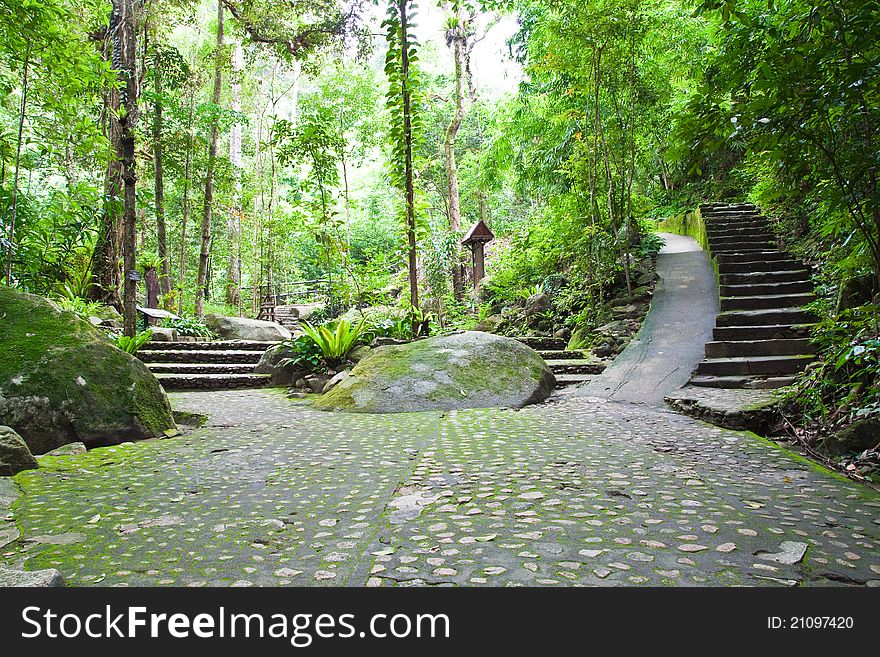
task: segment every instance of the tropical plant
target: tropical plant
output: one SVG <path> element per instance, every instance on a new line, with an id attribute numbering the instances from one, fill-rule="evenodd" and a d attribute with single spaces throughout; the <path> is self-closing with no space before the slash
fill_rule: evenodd
<path id="1" fill-rule="evenodd" d="M 323 363 L 323 352 L 317 343 L 310 337 L 306 334 L 302 334 L 293 339 L 284 341 L 282 344 L 296 355 L 293 357 L 294 365 L 302 366 L 313 372 L 318 372 L 326 369 Z"/>
<path id="2" fill-rule="evenodd" d="M 133 337 L 125 335 L 116 335 L 115 338 L 117 347 L 122 350 L 132 355 L 136 355 L 140 348 L 151 339 L 153 331 L 148 329 L 148 330 L 138 333 Z"/>
<path id="3" fill-rule="evenodd" d="M 303 322 L 302 327 L 305 333 L 319 348 L 326 362 L 330 365 L 342 363 L 366 333 L 366 317 L 357 324 L 353 325 L 346 320 L 339 320 L 338 322 L 316 327 L 307 322 Z"/>
<path id="4" fill-rule="evenodd" d="M 175 319 L 167 318 L 162 321 L 162 327 L 174 329 L 181 335 L 186 336 L 208 338 L 215 338 L 217 335 L 202 322 L 196 319 L 182 317 Z"/>

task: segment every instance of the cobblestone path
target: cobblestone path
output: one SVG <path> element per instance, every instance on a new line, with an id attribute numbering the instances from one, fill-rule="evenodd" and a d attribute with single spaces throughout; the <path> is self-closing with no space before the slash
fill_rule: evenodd
<path id="1" fill-rule="evenodd" d="M 58 567 L 70 585 L 368 585 L 880 585 L 880 495 L 801 460 L 752 435 L 718 429 L 670 412 L 626 403 L 569 397 L 520 411 L 496 410 L 376 416 L 319 413 L 272 390 L 174 394 L 175 407 L 209 415 L 207 426 L 181 437 L 94 450 L 85 455 L 45 460 L 43 468 L 15 479 L 24 490 L 15 514 L 23 538 L 4 547 L 2 561 L 32 569 Z"/>

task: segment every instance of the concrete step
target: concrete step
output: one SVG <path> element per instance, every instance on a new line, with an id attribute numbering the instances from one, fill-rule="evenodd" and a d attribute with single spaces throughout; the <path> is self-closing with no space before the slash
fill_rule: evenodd
<path id="1" fill-rule="evenodd" d="M 743 266 L 744 271 L 731 271 L 731 265 L 725 265 L 723 273 L 719 265 L 719 277 L 721 285 L 772 284 L 791 282 L 800 282 L 811 281 L 810 271 L 802 268 L 788 269 L 783 267 L 800 264 L 795 262 L 787 265 L 784 261 L 761 263 L 765 268 L 776 264 L 784 268 L 778 269 L 759 270 L 749 269 Z M 747 265 L 756 263 L 743 263 Z"/>
<path id="2" fill-rule="evenodd" d="M 742 296 L 729 296 L 720 298 L 720 308 L 722 312 L 732 310 L 753 310 L 801 307 L 815 300 L 815 295 L 811 293 L 800 293 L 798 294 L 764 295 Z"/>
<path id="3" fill-rule="evenodd" d="M 263 387 L 270 384 L 272 378 L 268 375 L 246 374 L 158 374 L 157 377 L 162 386 L 167 390 L 220 390 Z"/>
<path id="4" fill-rule="evenodd" d="M 727 376 L 756 375 L 788 375 L 795 374 L 805 369 L 808 364 L 814 360 L 814 355 L 784 355 L 777 356 L 734 357 L 706 359 L 700 362 L 697 369 L 697 374 L 702 375 Z"/>
<path id="5" fill-rule="evenodd" d="M 537 350 L 540 356 L 547 361 L 552 360 L 577 359 L 584 359 L 584 353 L 580 351 L 554 350 Z"/>
<path id="6" fill-rule="evenodd" d="M 716 209 L 706 210 L 700 212 L 705 220 L 711 220 L 723 217 L 726 218 L 736 218 L 740 217 L 747 218 L 763 218 L 763 215 L 759 211 L 752 209 L 725 209 L 720 208 Z"/>
<path id="7" fill-rule="evenodd" d="M 137 357 L 145 363 L 196 363 L 257 364 L 262 356 L 262 352 L 250 350 L 150 350 L 138 352 Z"/>
<path id="8" fill-rule="evenodd" d="M 580 359 L 548 360 L 545 362 L 555 374 L 589 374 L 594 375 L 602 373 L 606 369 L 606 365 L 592 362 L 582 358 Z"/>
<path id="9" fill-rule="evenodd" d="M 592 380 L 592 376 L 581 374 L 560 374 L 556 376 L 556 388 L 563 388 L 586 383 Z"/>
<path id="10" fill-rule="evenodd" d="M 755 232 L 744 233 L 744 232 L 726 232 L 720 235 L 709 233 L 708 237 L 710 246 L 723 246 L 729 244 L 743 243 L 747 242 L 757 244 L 775 244 L 775 238 L 766 232 L 761 233 Z M 777 247 L 771 246 L 770 250 Z"/>
<path id="11" fill-rule="evenodd" d="M 707 228 L 707 236 L 710 240 L 718 238 L 734 238 L 739 237 L 745 239 L 764 239 L 770 241 L 774 240 L 775 236 L 768 231 L 766 227 L 713 227 L 711 226 Z"/>
<path id="12" fill-rule="evenodd" d="M 765 377 L 749 376 L 722 376 L 700 375 L 692 378 L 689 383 L 696 386 L 705 387 L 733 389 L 775 389 L 792 385 L 798 378 L 794 376 Z"/>
<path id="13" fill-rule="evenodd" d="M 711 359 L 759 356 L 809 355 L 815 353 L 815 346 L 806 337 L 797 339 L 776 339 L 745 341 L 711 341 L 706 344 L 705 349 L 706 358 Z"/>
<path id="14" fill-rule="evenodd" d="M 714 254 L 720 266 L 730 264 L 752 263 L 776 261 L 793 261 L 791 255 L 783 251 L 775 249 L 760 251 L 728 252 Z M 753 267 L 745 271 L 756 271 Z M 804 267 L 801 263 L 800 267 Z"/>
<path id="15" fill-rule="evenodd" d="M 254 364 L 190 363 L 147 363 L 148 370 L 156 374 L 249 374 L 253 372 L 254 368 Z"/>
<path id="16" fill-rule="evenodd" d="M 811 324 L 803 324 L 799 325 L 777 325 L 755 326 L 719 326 L 713 329 L 713 339 L 717 341 L 728 341 L 778 340 L 808 338 L 810 334 Z"/>
<path id="17" fill-rule="evenodd" d="M 166 351 L 171 350 L 178 351 L 193 350 L 197 351 L 216 350 L 251 351 L 256 351 L 263 352 L 270 347 L 279 343 L 277 342 L 269 342 L 241 341 L 237 340 L 235 341 L 180 342 L 149 341 L 140 348 L 140 351 Z"/>
<path id="18" fill-rule="evenodd" d="M 724 284 L 720 286 L 720 293 L 722 297 L 730 297 L 764 295 L 778 295 L 808 293 L 813 291 L 813 284 L 809 281 L 791 281 L 789 282 L 767 283 L 755 283 L 731 285 Z"/>
<path id="19" fill-rule="evenodd" d="M 743 241 L 737 240 L 723 243 L 710 243 L 710 249 L 713 255 L 728 254 L 738 254 L 760 252 L 765 252 L 773 249 L 777 246 L 772 242 L 760 241 Z"/>
<path id="20" fill-rule="evenodd" d="M 538 336 L 530 336 L 526 337 L 518 337 L 514 338 L 531 348 L 539 351 L 564 350 L 567 345 L 567 340 L 558 338 Z"/>
<path id="21" fill-rule="evenodd" d="M 810 324 L 815 322 L 816 318 L 813 314 L 802 308 L 779 308 L 777 309 L 747 310 L 733 310 L 719 313 L 716 319 L 716 327 L 735 327 L 758 326 Z"/>
<path id="22" fill-rule="evenodd" d="M 708 231 L 718 231 L 739 229 L 760 230 L 768 230 L 769 226 L 765 219 L 748 217 L 730 218 L 716 217 L 707 219 L 705 223 Z"/>

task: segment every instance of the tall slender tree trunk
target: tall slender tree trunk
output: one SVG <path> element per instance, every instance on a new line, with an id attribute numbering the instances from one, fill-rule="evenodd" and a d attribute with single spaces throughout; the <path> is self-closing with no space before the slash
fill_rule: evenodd
<path id="1" fill-rule="evenodd" d="M 124 274 L 123 307 L 124 333 L 132 338 L 136 334 L 137 322 L 137 288 L 138 276 L 136 272 L 137 227 L 136 188 L 137 179 L 135 138 L 137 125 L 139 88 L 136 65 L 137 35 L 137 0 L 114 0 L 110 24 L 110 37 L 113 53 L 113 68 L 117 71 L 121 82 L 117 105 L 111 113 L 111 132 L 114 149 L 120 164 L 120 174 L 123 185 L 123 234 L 122 247 Z"/>
<path id="2" fill-rule="evenodd" d="M 463 122 L 467 66 L 465 60 L 468 54 L 467 41 L 467 17 L 461 7 L 456 2 L 455 25 L 447 35 L 447 42 L 453 48 L 455 85 L 455 112 L 447 130 L 444 144 L 445 164 L 449 196 L 448 210 L 450 231 L 456 238 L 453 259 L 452 275 L 454 296 L 457 300 L 463 298 L 463 283 L 461 263 L 461 246 L 458 237 L 461 231 L 461 212 L 458 174 L 455 150 L 457 135 Z"/>
<path id="3" fill-rule="evenodd" d="M 229 243 L 228 247 L 226 301 L 230 305 L 238 307 L 241 313 L 241 274 L 242 270 L 241 257 L 242 228 L 241 223 L 243 211 L 242 206 L 242 165 L 242 143 L 243 127 L 241 123 L 236 123 L 232 128 L 230 140 L 230 160 L 235 176 L 235 196 L 232 210 L 228 218 L 228 231 Z M 239 43 L 235 49 L 232 60 L 232 110 L 241 113 L 241 83 L 240 78 L 243 66 L 243 49 Z"/>
<path id="4" fill-rule="evenodd" d="M 405 195 L 408 253 L 408 272 L 410 291 L 410 303 L 414 309 L 419 309 L 419 303 L 415 206 L 413 147 L 413 103 L 410 73 L 408 0 L 398 0 L 398 7 L 401 29 L 401 79 L 403 102 L 403 117 L 405 173 Z"/>
<path id="5" fill-rule="evenodd" d="M 19 117 L 14 176 L 10 224 L 8 236 L 8 242 L 7 263 L 5 275 L 7 285 L 12 286 L 13 265 L 15 233 L 17 219 L 18 197 L 18 189 L 21 155 L 23 140 L 23 132 L 27 109 L 29 82 L 30 61 L 31 47 L 29 42 L 28 44 L 22 71 L 22 97 Z"/>
<path id="6" fill-rule="evenodd" d="M 158 49 L 154 48 L 155 61 L 154 66 L 156 101 L 155 99 L 152 131 L 153 135 L 153 148 L 155 207 L 158 253 L 160 261 L 159 280 L 160 294 L 163 302 L 167 302 L 171 290 L 170 271 L 168 255 L 164 189 L 163 136 L 164 118 L 162 98 L 163 93 L 160 64 Z"/>
<path id="7" fill-rule="evenodd" d="M 203 318 L 211 243 L 211 224 L 213 205 L 214 183 L 214 177 L 216 165 L 219 127 L 216 115 L 212 121 L 206 177 L 203 212 L 201 230 L 201 243 L 195 303 L 195 313 L 198 318 Z M 222 50 L 224 34 L 224 8 L 222 0 L 218 0 L 217 48 L 215 58 L 215 67 L 214 86 L 212 99 L 215 107 L 220 105 L 222 86 Z"/>
<path id="8" fill-rule="evenodd" d="M 185 283 L 186 257 L 187 253 L 186 244 L 189 210 L 189 201 L 193 136 L 192 131 L 195 100 L 195 91 L 191 88 L 186 138 L 185 166 L 183 200 L 179 261 L 179 289 L 178 314 L 183 314 L 183 302 Z"/>

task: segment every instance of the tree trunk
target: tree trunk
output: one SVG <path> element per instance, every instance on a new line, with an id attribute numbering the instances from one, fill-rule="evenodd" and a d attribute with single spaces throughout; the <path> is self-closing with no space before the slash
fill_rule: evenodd
<path id="1" fill-rule="evenodd" d="M 155 58 L 155 85 L 156 99 L 154 105 L 154 112 L 152 129 L 153 137 L 155 208 L 157 235 L 158 254 L 160 261 L 160 269 L 159 288 L 163 303 L 168 303 L 171 289 L 168 255 L 164 194 L 163 133 L 164 118 L 163 113 L 161 72 L 159 62 L 158 52 L 154 50 Z"/>
<path id="2" fill-rule="evenodd" d="M 457 135 L 463 122 L 464 112 L 466 73 L 467 66 L 465 60 L 467 53 L 467 19 L 463 10 L 459 7 L 456 12 L 457 23 L 446 38 L 453 48 L 455 79 L 455 110 L 452 120 L 447 129 L 444 145 L 446 173 L 449 193 L 449 201 L 448 205 L 450 230 L 455 237 L 452 272 L 454 297 L 460 300 L 463 296 L 463 283 L 460 263 L 461 257 L 460 239 L 461 225 L 461 213 L 457 166 L 455 150 Z"/>
<path id="3" fill-rule="evenodd" d="M 22 96 L 18 128 L 18 133 L 16 149 L 15 168 L 11 209 L 11 215 L 8 239 L 7 263 L 5 276 L 7 285 L 12 287 L 13 263 L 15 232 L 17 217 L 19 172 L 23 139 L 23 132 L 27 109 L 30 62 L 31 47 L 28 43 L 22 74 Z"/>
<path id="4" fill-rule="evenodd" d="M 191 172 L 192 132 L 195 98 L 195 91 L 191 89 L 188 121 L 187 125 L 184 184 L 179 262 L 179 289 L 178 314 L 183 314 L 183 301 L 185 282 L 186 256 L 186 240 L 189 210 L 189 197 Z"/>
<path id="5" fill-rule="evenodd" d="M 135 139 L 138 116 L 138 104 L 139 90 L 136 65 L 137 31 L 137 0 L 114 0 L 110 24 L 110 36 L 113 49 L 113 67 L 118 73 L 121 83 L 117 105 L 111 113 L 111 133 L 115 152 L 120 165 L 120 173 L 123 185 L 123 236 L 122 247 L 124 275 L 123 314 L 125 335 L 135 337 L 137 324 L 137 286 L 136 259 L 137 237 L 136 190 L 136 148 Z"/>
<path id="6" fill-rule="evenodd" d="M 195 313 L 198 318 L 203 318 L 211 243 L 211 224 L 213 204 L 214 176 L 216 165 L 219 126 L 216 115 L 212 121 L 204 199 L 204 205 L 201 229 L 201 243 L 195 303 Z M 224 9 L 222 0 L 218 0 L 217 50 L 215 57 L 215 66 L 214 87 L 212 100 L 216 108 L 220 104 L 222 85 L 222 58 Z"/>
<path id="7" fill-rule="evenodd" d="M 232 128 L 230 140 L 230 160 L 235 176 L 235 197 L 232 210 L 228 219 L 228 234 L 229 240 L 227 264 L 227 276 L 226 299 L 227 304 L 238 307 L 241 313 L 241 248 L 242 232 L 241 221 L 243 212 L 242 207 L 242 143 L 243 125 L 237 122 Z M 232 110 L 241 113 L 241 85 L 240 78 L 243 65 L 243 50 L 239 43 L 235 50 L 232 61 L 233 70 L 232 91 Z"/>
<path id="8" fill-rule="evenodd" d="M 405 166 L 405 195 L 408 253 L 408 274 L 410 290 L 410 303 L 414 309 L 418 309 L 419 304 L 415 208 L 414 169 L 413 157 L 412 92 L 410 85 L 409 33 L 408 16 L 408 0 L 398 0 L 398 6 L 401 28 L 401 81 L 403 100 L 403 115 Z"/>

